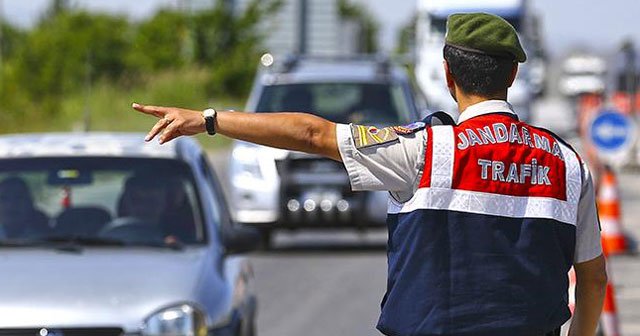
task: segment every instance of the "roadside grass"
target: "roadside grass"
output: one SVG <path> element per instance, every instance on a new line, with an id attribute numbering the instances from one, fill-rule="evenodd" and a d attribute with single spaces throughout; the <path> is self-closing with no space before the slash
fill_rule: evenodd
<path id="1" fill-rule="evenodd" d="M 208 78 L 207 69 L 180 69 L 153 75 L 143 80 L 144 84 L 139 85 L 128 88 L 105 81 L 96 83 L 83 91 L 66 96 L 62 101 L 60 111 L 53 116 L 48 117 L 36 111 L 28 111 L 27 116 L 35 115 L 39 117 L 30 117 L 28 121 L 17 125 L 12 125 L 10 131 L 14 133 L 31 132 L 54 132 L 85 131 L 85 121 L 90 131 L 121 132 L 147 132 L 155 122 L 155 117 L 141 114 L 131 109 L 131 102 L 137 102 L 147 104 L 184 107 L 200 110 L 210 106 L 220 109 L 234 109 L 239 110 L 244 107 L 244 100 L 225 97 L 210 97 L 206 92 L 205 88 Z M 196 137 L 207 150 L 223 149 L 229 146 L 231 140 L 223 136 L 210 137 L 201 135 Z"/>

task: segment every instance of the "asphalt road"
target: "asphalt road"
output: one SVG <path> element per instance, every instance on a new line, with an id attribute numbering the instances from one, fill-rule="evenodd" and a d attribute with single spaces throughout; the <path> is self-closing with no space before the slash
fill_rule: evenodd
<path id="1" fill-rule="evenodd" d="M 359 232 L 351 230 L 281 232 L 274 235 L 274 248 L 267 252 L 257 252 L 249 255 L 254 267 L 256 291 L 258 296 L 258 313 L 257 330 L 259 336 L 303 335 L 307 336 L 334 335 L 382 335 L 375 330 L 381 300 L 386 286 L 386 230 Z M 217 152 L 210 155 L 212 162 L 221 181 L 228 181 L 226 168 L 229 152 Z M 229 185 L 223 185 L 226 192 Z"/>
<path id="2" fill-rule="evenodd" d="M 621 334 L 625 336 L 640 336 L 640 257 L 635 250 L 636 254 L 610 257 L 609 260 L 610 271 L 609 277 L 613 282 L 615 289 L 617 308 L 621 324 Z M 640 238 L 640 207 L 638 207 L 640 200 L 640 172 L 626 172 L 618 176 L 621 194 L 623 218 L 623 228 L 629 238 L 634 241 Z"/>
<path id="3" fill-rule="evenodd" d="M 295 335 L 319 336 L 324 335 L 373 335 L 377 334 L 374 328 L 377 320 L 380 301 L 384 293 L 386 274 L 386 262 L 384 250 L 385 236 L 376 237 L 379 242 L 360 247 L 360 238 L 344 233 L 320 235 L 303 234 L 278 236 L 277 241 L 280 247 L 275 251 L 253 257 L 259 303 L 258 332 L 260 336 Z M 337 238 L 343 242 L 336 245 L 332 240 Z M 364 239 L 369 243 L 376 239 Z"/>
<path id="4" fill-rule="evenodd" d="M 276 247 L 273 251 L 252 253 L 250 257 L 254 265 L 259 303 L 258 322 L 258 332 L 260 336 L 305 335 L 347 335 L 351 336 L 380 335 L 375 328 L 386 279 L 385 232 L 362 234 L 345 231 L 324 232 L 280 233 L 275 236 Z M 619 256 L 610 259 L 611 275 L 615 286 L 619 317 L 623 336 L 640 336 L 640 259 L 636 256 Z M 556 99 L 547 99 L 536 104 L 534 111 L 535 123 L 570 137 L 575 120 L 572 116 L 571 108 L 566 102 Z M 624 173 L 619 176 L 625 229 L 633 237 L 640 237 L 640 207 L 635 206 L 640 200 L 640 173 Z M 220 176 L 226 177 L 227 152 L 220 152 L 212 154 L 212 160 Z"/>

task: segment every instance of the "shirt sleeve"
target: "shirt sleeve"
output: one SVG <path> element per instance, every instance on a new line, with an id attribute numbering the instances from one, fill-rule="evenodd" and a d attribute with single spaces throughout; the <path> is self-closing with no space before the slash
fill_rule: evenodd
<path id="1" fill-rule="evenodd" d="M 340 155 L 348 173 L 351 186 L 353 190 L 385 190 L 393 192 L 403 192 L 412 194 L 417 186 L 418 180 L 421 176 L 424 162 L 426 135 L 424 130 L 405 135 L 398 135 L 398 140 L 363 148 L 356 148 L 351 129 L 351 125 L 343 124 L 337 124 L 337 138 Z"/>
<path id="2" fill-rule="evenodd" d="M 591 260 L 601 255 L 602 251 L 600 230 L 600 226 L 598 218 L 593 182 L 588 167 L 583 162 L 582 167 L 582 186 L 581 195 L 578 206 L 578 211 L 576 227 L 576 244 L 574 258 L 574 263 L 579 263 Z"/>

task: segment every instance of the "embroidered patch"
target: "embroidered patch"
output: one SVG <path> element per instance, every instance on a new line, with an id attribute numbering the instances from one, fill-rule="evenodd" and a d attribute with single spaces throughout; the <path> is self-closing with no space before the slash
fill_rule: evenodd
<path id="1" fill-rule="evenodd" d="M 387 127 L 380 129 L 374 126 L 351 125 L 351 129 L 353 138 L 356 148 L 363 148 L 383 144 L 392 142 L 398 140 L 398 136 L 396 132 L 391 127 Z"/>
<path id="2" fill-rule="evenodd" d="M 423 122 L 418 121 L 404 126 L 394 126 L 392 127 L 395 133 L 402 135 L 406 135 L 415 133 L 416 132 L 425 128 L 426 124 Z"/>

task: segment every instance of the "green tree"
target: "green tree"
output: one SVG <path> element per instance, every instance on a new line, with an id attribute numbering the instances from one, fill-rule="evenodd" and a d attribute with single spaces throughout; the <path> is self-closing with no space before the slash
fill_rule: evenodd
<path id="1" fill-rule="evenodd" d="M 53 16 L 55 16 L 63 13 L 69 10 L 70 8 L 69 0 L 52 0 L 51 4 L 48 10 L 49 14 Z"/>
<path id="2" fill-rule="evenodd" d="M 361 37 L 359 44 L 358 51 L 362 53 L 373 53 L 378 51 L 378 43 L 377 41 L 379 29 L 379 25 L 367 10 L 362 5 L 353 3 L 348 0 L 337 0 L 339 16 L 344 20 L 353 20 L 359 24 L 361 31 Z"/>
<path id="3" fill-rule="evenodd" d="M 101 14 L 91 14 L 84 12 L 64 12 L 54 17 L 44 20 L 29 34 L 16 56 L 15 64 L 16 79 L 32 99 L 41 102 L 45 111 L 55 113 L 62 94 L 71 92 L 83 86 L 90 71 L 92 78 L 101 78 L 116 79 L 126 70 L 125 58 L 129 45 L 127 38 L 129 27 L 127 19 Z"/>
<path id="4" fill-rule="evenodd" d="M 217 98 L 243 97 L 250 88 L 262 48 L 260 43 L 263 37 L 261 21 L 280 7 L 281 0 L 252 0 L 244 6 L 245 10 L 235 13 L 222 0 L 212 9 L 193 13 L 165 10 L 142 22 L 133 25 L 125 17 L 84 12 L 68 6 L 70 1 L 52 1 L 50 8 L 36 26 L 24 32 L 5 25 L 1 27 L 4 38 L 0 46 L 3 58 L 0 81 L 0 126 L 3 130 L 26 129 L 20 125 L 32 125 L 31 120 L 56 120 L 76 121 L 79 112 L 77 106 L 82 106 L 93 98 L 82 96 L 83 88 L 97 81 L 93 96 L 108 92 L 129 92 L 134 89 L 144 92 L 167 87 L 177 100 L 186 89 L 184 83 L 176 83 L 175 78 L 184 73 L 199 74 L 198 83 L 207 83 L 198 86 Z M 180 75 L 172 70 L 181 66 Z"/>
<path id="5" fill-rule="evenodd" d="M 13 57 L 15 53 L 19 48 L 21 43 L 24 40 L 26 33 L 16 28 L 5 22 L 0 23 L 0 51 L 3 61 Z"/>
<path id="6" fill-rule="evenodd" d="M 260 29 L 261 23 L 265 17 L 272 14 L 280 8 L 282 2 L 278 0 L 261 1 L 257 0 L 252 0 L 241 13 L 232 13 L 223 1 L 218 1 L 216 6 L 210 11 L 203 11 L 195 14 L 194 21 L 195 60 L 200 64 L 211 67 L 212 76 L 207 88 L 210 93 L 216 95 L 226 94 L 238 97 L 246 94 L 250 88 L 256 69 L 259 57 L 264 50 L 260 43 L 264 36 Z"/>
<path id="7" fill-rule="evenodd" d="M 416 34 L 417 16 L 415 15 L 402 27 L 399 33 L 398 41 L 396 51 L 399 54 L 405 54 L 411 52 L 415 48 L 416 38 Z"/>
<path id="8" fill-rule="evenodd" d="M 190 24 L 188 15 L 183 12 L 164 9 L 158 12 L 150 19 L 139 24 L 135 33 L 131 50 L 128 60 L 129 66 L 132 68 L 144 71 L 164 69 L 182 66 L 190 62 L 191 45 Z"/>

